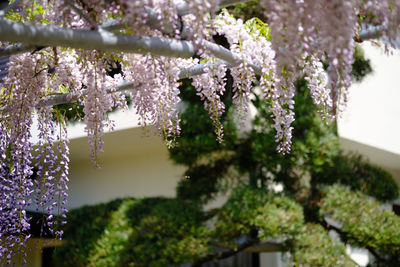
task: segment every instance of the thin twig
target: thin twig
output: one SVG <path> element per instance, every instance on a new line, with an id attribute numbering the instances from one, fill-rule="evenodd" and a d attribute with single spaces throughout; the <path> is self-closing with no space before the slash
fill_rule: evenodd
<path id="1" fill-rule="evenodd" d="M 78 99 L 76 95 L 77 94 L 70 93 L 67 93 L 63 94 L 57 95 L 47 99 L 39 101 L 39 102 L 36 106 L 36 108 L 41 108 L 47 106 L 52 106 L 67 103 L 72 103 L 77 101 Z M 142 84 L 136 85 L 132 84 L 134 83 L 123 82 L 122 84 L 118 86 L 115 90 L 107 90 L 107 93 L 113 93 L 130 90 L 134 90 L 140 88 Z M 85 95 L 87 94 L 87 90 L 83 90 L 81 95 Z"/>
<path id="2" fill-rule="evenodd" d="M 52 106 L 67 103 L 72 103 L 78 100 L 76 94 L 66 93 L 64 94 L 56 95 L 40 101 L 36 106 L 36 108 L 39 108 L 47 106 Z M 179 79 L 189 78 L 189 77 L 203 74 L 206 69 L 216 64 L 229 64 L 221 61 L 210 64 L 199 64 L 192 67 L 181 69 L 179 75 Z M 135 86 L 132 82 L 124 82 L 114 90 L 108 90 L 107 93 L 111 93 L 139 89 L 141 86 L 141 84 Z M 84 95 L 88 93 L 85 89 L 82 93 Z"/>
<path id="3" fill-rule="evenodd" d="M 97 29 L 98 27 L 97 25 L 90 16 L 87 15 L 89 14 L 84 13 L 84 11 L 76 6 L 71 0 L 64 0 L 65 3 L 69 6 L 83 19 L 87 22 L 88 22 L 91 27 L 91 29 Z"/>
<path id="4" fill-rule="evenodd" d="M 3 48 L 0 48 L 0 57 L 7 57 L 12 55 L 26 52 L 34 50 L 37 47 L 34 45 L 20 43 L 16 43 L 18 44 L 9 45 Z"/>

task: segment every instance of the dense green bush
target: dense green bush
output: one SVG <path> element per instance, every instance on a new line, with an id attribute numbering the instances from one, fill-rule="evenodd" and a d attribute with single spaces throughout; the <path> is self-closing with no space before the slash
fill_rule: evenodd
<path id="1" fill-rule="evenodd" d="M 314 174 L 313 179 L 315 183 L 328 184 L 338 183 L 349 186 L 352 189 L 361 191 L 382 201 L 388 201 L 396 199 L 399 197 L 399 185 L 388 172 L 379 167 L 373 165 L 369 163 L 359 155 L 355 154 L 346 155 L 340 154 L 338 156 L 334 157 L 331 163 L 323 165 L 323 171 Z"/>
<path id="2" fill-rule="evenodd" d="M 209 256 L 210 260 L 217 250 L 238 250 L 235 241 L 244 235 L 253 235 L 254 240 L 281 240 L 283 248 L 294 250 L 293 259 L 296 265 L 306 265 L 312 263 L 337 264 L 349 261 L 341 244 L 335 244 L 327 236 L 326 231 L 304 223 L 302 207 L 293 200 L 280 194 L 274 194 L 264 189 L 259 189 L 244 185 L 235 188 L 227 202 L 215 213 L 201 211 L 201 207 L 198 203 L 172 198 L 118 199 L 105 204 L 83 207 L 69 212 L 69 220 L 65 230 L 65 244 L 56 248 L 54 259 L 57 266 L 175 266 L 184 263 L 196 263 Z M 317 246 L 312 240 L 320 242 Z"/>
<path id="3" fill-rule="evenodd" d="M 291 246 L 292 260 L 294 266 L 310 266 L 333 267 L 341 266 L 342 267 L 348 267 L 359 266 L 351 260 L 349 256 L 346 255 L 345 246 L 343 243 L 333 239 L 328 235 L 328 231 L 324 229 L 321 225 L 309 223 L 303 226 L 299 234 L 295 236 L 295 238 Z"/>
<path id="4" fill-rule="evenodd" d="M 230 241 L 240 236 L 241 234 L 250 233 L 252 229 L 257 229 L 258 233 L 257 237 L 261 240 L 275 238 L 286 239 L 298 233 L 304 222 L 302 207 L 293 200 L 287 197 L 281 195 L 273 194 L 264 189 L 254 188 L 247 186 L 241 186 L 235 188 L 229 199 L 224 205 L 218 215 L 218 219 L 215 226 L 215 231 L 222 240 Z"/>
<path id="5" fill-rule="evenodd" d="M 400 236 L 399 232 L 400 226 L 400 218 L 390 210 L 383 209 L 381 204 L 359 191 L 354 191 L 342 186 L 332 186 L 325 189 L 320 211 L 320 216 L 327 216 L 338 222 L 342 225 L 340 231 L 344 233 L 348 241 L 360 247 L 366 247 L 381 252 L 399 257 L 400 255 Z"/>
<path id="6" fill-rule="evenodd" d="M 208 253 L 210 249 L 208 231 L 201 222 L 202 214 L 200 210 L 200 206 L 192 202 L 187 202 L 175 199 L 159 198 L 129 199 L 120 199 L 104 204 L 81 208 L 71 211 L 65 233 L 65 245 L 56 249 L 55 254 L 55 260 L 58 266 L 149 266 L 150 261 L 152 266 L 165 266 L 169 264 L 175 264 L 194 260 Z"/>

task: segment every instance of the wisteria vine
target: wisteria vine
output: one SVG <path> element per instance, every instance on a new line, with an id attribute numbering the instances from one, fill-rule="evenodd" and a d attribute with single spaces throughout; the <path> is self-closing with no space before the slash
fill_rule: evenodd
<path id="1" fill-rule="evenodd" d="M 253 87 L 259 86 L 273 118 L 278 152 L 290 153 L 295 90 L 294 81 L 303 77 L 307 82 L 314 102 L 320 109 L 322 116 L 327 119 L 333 119 L 345 106 L 347 90 L 351 84 L 351 67 L 355 42 L 361 42 L 361 31 L 375 26 L 387 47 L 397 45 L 400 20 L 400 2 L 393 0 L 284 0 L 260 0 L 260 6 L 264 11 L 266 22 L 256 19 L 245 21 L 234 18 L 226 10 L 220 11 L 220 4 L 227 5 L 244 1 L 214 0 L 144 0 L 119 0 L 115 1 L 97 0 L 66 1 L 24 0 L 6 14 L 0 13 L 0 52 L 9 55 L 8 73 L 0 87 L 0 240 L 0 258 L 11 260 L 15 245 L 23 246 L 29 235 L 30 221 L 25 210 L 32 205 L 45 214 L 44 227 L 49 228 L 58 238 L 62 236 L 60 225 L 65 224 L 69 158 L 66 124 L 62 114 L 44 104 L 61 94 L 67 94 L 66 101 L 77 101 L 84 106 L 84 117 L 93 163 L 99 167 L 105 126 L 112 128 L 112 122 L 108 120 L 107 113 L 115 108 L 128 108 L 125 96 L 118 88 L 129 89 L 129 98 L 143 125 L 153 124 L 171 147 L 180 133 L 178 110 L 181 100 L 179 96 L 179 79 L 190 78 L 213 122 L 218 141 L 223 141 L 223 129 L 220 118 L 226 110 L 222 100 L 225 91 L 228 68 L 233 79 L 233 102 L 242 117 L 246 115 Z M 52 27 L 47 34 L 54 34 L 60 47 L 55 47 L 36 38 L 37 30 L 29 30 L 39 24 L 42 30 Z M 229 42 L 228 49 L 213 43 L 212 35 L 224 36 Z M 38 122 L 38 143 L 31 142 L 33 120 Z M 86 49 L 104 41 L 108 51 Z M 118 74 L 109 74 L 116 64 L 122 65 Z M 118 44 L 125 41 L 123 49 L 138 53 L 122 53 Z M 26 30 L 29 35 L 20 34 L 17 29 Z M 73 42 L 78 34 L 83 42 Z M 27 42 L 14 44 L 15 40 L 24 40 Z M 135 50 L 126 44 L 135 44 Z M 93 42 L 88 46 L 83 46 L 85 42 Z M 325 71 L 323 63 L 329 65 Z"/>

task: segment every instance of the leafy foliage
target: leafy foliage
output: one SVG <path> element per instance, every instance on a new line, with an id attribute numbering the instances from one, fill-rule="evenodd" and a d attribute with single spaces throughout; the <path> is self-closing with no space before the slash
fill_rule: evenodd
<path id="1" fill-rule="evenodd" d="M 210 225 L 210 217 L 200 211 L 201 205 L 194 202 L 166 198 L 126 199 L 118 199 L 105 204 L 83 207 L 69 212 L 69 221 L 66 228 L 65 244 L 55 250 L 55 261 L 58 266 L 147 266 L 151 262 L 152 266 L 164 266 L 196 261 L 212 252 L 215 244 L 224 248 L 237 249 L 233 240 L 252 233 L 258 240 L 282 240 L 285 248 L 291 251 L 294 266 L 355 266 L 344 252 L 344 245 L 331 239 L 322 227 L 314 224 L 305 224 L 302 207 L 293 200 L 280 194 L 274 194 L 263 188 L 254 188 L 247 185 L 241 185 L 235 188 L 227 202 L 216 213 L 214 224 Z"/>
<path id="2" fill-rule="evenodd" d="M 210 249 L 206 226 L 200 224 L 202 216 L 199 205 L 193 202 L 185 202 L 174 199 L 160 198 L 134 199 L 130 198 L 115 200 L 106 204 L 83 207 L 69 212 L 69 220 L 66 230 L 65 241 L 66 245 L 56 249 L 55 258 L 58 266 L 148 266 L 149 261 L 154 266 L 163 266 L 185 262 L 204 256 Z"/>
<path id="3" fill-rule="evenodd" d="M 320 266 L 329 267 L 344 266 L 342 267 L 359 266 L 346 255 L 344 244 L 333 239 L 329 236 L 327 231 L 321 226 L 317 224 L 310 224 L 303 225 L 301 232 L 296 236 L 291 248 L 293 264 L 295 266 Z"/>
<path id="4" fill-rule="evenodd" d="M 371 73 L 372 73 L 372 68 L 370 64 L 370 60 L 366 58 L 365 59 L 364 53 L 360 46 L 356 45 L 355 48 L 354 55 L 353 53 L 354 61 L 352 67 L 352 75 L 354 80 L 358 82 L 362 80 L 365 76 Z"/>
<path id="5" fill-rule="evenodd" d="M 332 184 L 336 182 L 348 186 L 353 190 L 358 190 L 376 198 L 381 201 L 388 201 L 396 199 L 399 197 L 399 185 L 388 172 L 379 167 L 370 164 L 359 155 L 355 154 L 344 155 L 340 154 L 333 158 L 332 163 L 325 163 L 323 166 L 323 171 L 314 174 L 313 179 L 314 182 L 320 184 Z"/>
<path id="6" fill-rule="evenodd" d="M 337 221 L 343 225 L 341 231 L 346 233 L 348 240 L 361 247 L 368 247 L 392 255 L 400 257 L 400 237 L 399 233 L 400 225 L 400 218 L 390 210 L 383 209 L 380 203 L 372 199 L 359 191 L 352 191 L 345 187 L 341 186 L 332 186 L 325 189 L 325 196 L 323 197 L 320 212 L 321 216 L 328 216 Z"/>
<path id="7" fill-rule="evenodd" d="M 191 85 L 191 79 L 185 79 L 181 81 L 180 91 L 181 89 L 181 96 L 184 101 L 183 104 L 183 111 L 180 115 L 181 122 L 180 123 L 182 129 L 186 129 L 182 133 L 175 147 L 171 149 L 171 159 L 178 163 L 189 165 L 195 164 L 202 156 L 207 155 L 213 152 L 221 150 L 228 150 L 233 149 L 232 143 L 236 138 L 236 127 L 233 121 L 227 118 L 232 116 L 227 112 L 222 115 L 221 120 L 223 122 L 224 132 L 224 140 L 222 144 L 219 144 L 215 137 L 213 130 L 213 125 L 206 110 L 204 108 L 204 104 L 197 95 L 196 88 Z M 222 98 L 227 110 L 232 104 L 231 96 L 232 96 L 231 88 L 233 80 L 228 77 L 226 84 L 227 93 Z M 226 39 L 220 37 L 216 37 L 222 42 L 226 42 Z"/>
<path id="8" fill-rule="evenodd" d="M 240 3 L 232 7 L 228 8 L 230 13 L 234 15 L 236 17 L 238 17 L 246 21 L 253 18 L 263 18 L 264 16 L 262 10 L 263 9 L 260 9 L 258 4 L 258 0 L 254 0 L 244 3 Z"/>
<path id="9" fill-rule="evenodd" d="M 101 204 L 94 206 L 85 206 L 69 212 L 68 215 L 68 223 L 65 230 L 66 233 L 65 242 L 69 245 L 60 247 L 55 250 L 55 261 L 64 266 L 85 266 L 90 263 L 86 260 L 91 252 L 95 247 L 95 241 L 101 237 L 107 226 L 112 213 L 116 211 L 121 204 L 122 200 L 115 200 L 105 204 Z"/>
<path id="10" fill-rule="evenodd" d="M 285 239 L 294 235 L 298 232 L 304 222 L 302 208 L 293 200 L 287 197 L 280 195 L 273 194 L 264 189 L 253 188 L 249 186 L 239 186 L 234 189 L 229 199 L 222 208 L 218 215 L 218 220 L 215 226 L 215 230 L 222 239 L 228 242 L 244 233 L 249 233 L 254 229 L 258 229 L 257 237 L 262 240 L 273 238 L 278 238 Z"/>
<path id="11" fill-rule="evenodd" d="M 198 201 L 200 203 L 206 203 L 212 199 L 214 199 L 223 187 L 222 181 L 223 181 L 222 177 L 226 177 L 227 168 L 231 167 L 230 166 L 230 159 L 228 155 L 227 158 L 223 158 L 213 162 L 212 164 L 202 164 L 192 168 L 186 171 L 185 174 L 186 179 L 182 180 L 178 183 L 177 190 L 177 197 L 181 199 L 189 199 Z M 208 177 L 208 179 L 204 179 L 204 177 Z"/>

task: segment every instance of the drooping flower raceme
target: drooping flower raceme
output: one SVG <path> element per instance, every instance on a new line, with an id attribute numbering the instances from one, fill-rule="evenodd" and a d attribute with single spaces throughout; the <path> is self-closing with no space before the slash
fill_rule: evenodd
<path id="1" fill-rule="evenodd" d="M 84 120 L 86 124 L 85 130 L 88 134 L 89 144 L 90 145 L 92 162 L 98 167 L 100 167 L 100 162 L 99 155 L 103 150 L 103 142 L 102 138 L 107 119 L 106 113 L 111 110 L 113 102 L 111 95 L 106 92 L 114 86 L 111 77 L 106 76 L 106 71 L 107 67 L 104 62 L 103 58 L 99 56 L 97 52 L 87 53 L 79 60 L 87 62 L 83 70 L 83 83 L 87 89 L 87 93 L 83 100 L 85 117 Z"/>
<path id="2" fill-rule="evenodd" d="M 35 170 L 34 189 L 33 193 L 35 201 L 36 211 L 49 216 L 43 218 L 41 234 L 44 234 L 45 228 L 55 235 L 59 240 L 62 236 L 61 226 L 65 221 L 67 209 L 66 209 L 69 156 L 68 149 L 68 139 L 66 135 L 66 127 L 65 123 L 61 122 L 57 124 L 54 121 L 51 107 L 38 108 L 38 120 L 39 140 L 36 146 L 35 152 L 36 156 L 34 162 Z M 61 220 L 55 219 L 57 215 Z"/>
<path id="3" fill-rule="evenodd" d="M 210 66 L 205 69 L 205 73 L 197 76 L 193 76 L 193 85 L 196 89 L 198 95 L 204 103 L 204 107 L 208 112 L 215 128 L 215 132 L 217 136 L 217 140 L 222 143 L 223 137 L 223 127 L 220 121 L 220 118 L 225 110 L 225 106 L 220 97 L 225 93 L 226 77 L 225 78 L 226 70 L 226 66 L 222 65 L 210 64 Z"/>
<path id="4" fill-rule="evenodd" d="M 328 121 L 333 118 L 332 109 L 332 104 L 331 91 L 328 79 L 328 74 L 324 71 L 323 65 L 321 61 L 314 57 L 310 57 L 306 59 L 309 62 L 304 62 L 303 69 L 308 88 L 310 89 L 310 93 L 312 98 L 315 105 L 319 107 L 319 111 L 322 117 L 323 118 Z"/>
<path id="5" fill-rule="evenodd" d="M 226 37 L 229 43 L 231 51 L 241 56 L 236 59 L 240 62 L 239 65 L 231 69 L 231 74 L 233 78 L 233 93 L 234 91 L 233 101 L 240 113 L 247 113 L 247 111 L 252 83 L 256 80 L 254 71 L 250 65 L 253 64 L 254 54 L 255 51 L 259 50 L 260 46 L 259 45 L 255 45 L 257 36 L 251 36 L 249 30 L 245 26 L 241 19 L 237 20 L 229 15 L 226 11 L 217 18 L 215 25 L 217 33 Z"/>
<path id="6" fill-rule="evenodd" d="M 195 61 L 191 59 L 178 59 L 158 57 L 158 58 L 148 55 L 124 55 L 124 61 L 129 62 L 123 66 L 123 73 L 126 80 L 133 82 L 134 88 L 130 93 L 132 104 L 141 119 L 140 124 L 145 125 L 150 124 L 155 125 L 160 134 L 164 137 L 168 146 L 173 146 L 173 140 L 180 134 L 179 119 L 177 109 L 180 102 L 178 84 L 180 70 L 180 66 L 187 66 L 193 65 Z"/>
<path id="7" fill-rule="evenodd" d="M 203 40 L 207 40 L 211 37 L 209 32 L 211 24 L 211 20 L 214 16 L 214 15 L 218 8 L 220 0 L 194 0 L 188 2 L 189 7 L 192 12 L 192 19 L 186 21 L 187 26 L 191 29 L 188 38 L 194 41 L 195 45 L 200 48 Z"/>
<path id="8" fill-rule="evenodd" d="M 0 235 L 6 239 L 8 248 L 1 245 L 0 256 L 10 259 L 13 252 L 12 245 L 17 244 L 23 247 L 27 237 L 26 232 L 30 226 L 25 211 L 28 206 L 33 184 L 29 177 L 32 175 L 32 145 L 30 139 L 30 130 L 32 123 L 32 115 L 41 94 L 46 84 L 46 77 L 47 71 L 43 70 L 45 62 L 39 54 L 34 55 L 24 54 L 11 57 L 9 68 L 9 74 L 4 80 L 1 97 L 2 107 L 0 115 L 2 130 L 2 139 L 6 141 L 1 142 L 2 161 L 0 210 L 2 215 L 0 219 Z"/>
<path id="9" fill-rule="evenodd" d="M 233 100 L 240 112 L 247 112 L 250 99 L 250 93 L 254 83 L 258 83 L 267 99 L 270 99 L 269 104 L 270 109 L 273 115 L 274 123 L 274 127 L 276 131 L 276 140 L 278 143 L 278 151 L 285 153 L 290 151 L 291 137 L 291 133 L 292 129 L 291 124 L 294 120 L 293 106 L 294 86 L 290 87 L 286 84 L 284 87 L 277 74 L 276 54 L 272 47 L 267 35 L 261 34 L 261 28 L 267 28 L 261 22 L 255 19 L 249 21 L 245 23 L 230 16 L 227 12 L 223 12 L 220 16 L 217 17 L 215 25 L 217 33 L 226 37 L 230 45 L 230 49 L 240 55 L 238 66 L 230 69 L 234 80 L 233 89 L 234 93 Z M 257 82 L 254 66 L 259 66 L 261 70 L 260 80 Z"/>
<path id="10" fill-rule="evenodd" d="M 340 113 L 346 104 L 346 93 L 351 84 L 351 69 L 353 60 L 354 44 L 354 39 L 357 39 L 357 30 L 366 27 L 380 25 L 382 38 L 395 47 L 398 38 L 400 2 L 391 0 L 386 1 L 376 0 L 354 0 L 344 1 L 336 0 L 332 1 L 316 0 L 289 0 L 285 1 L 269 0 L 263 0 L 259 3 L 264 9 L 273 37 L 272 41 L 273 47 L 277 54 L 276 58 L 278 69 L 279 82 L 285 81 L 282 87 L 292 88 L 292 83 L 303 74 L 301 60 L 304 54 L 310 55 L 328 62 L 329 81 L 333 100 L 332 105 L 333 113 Z"/>

